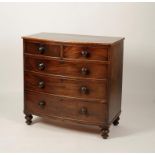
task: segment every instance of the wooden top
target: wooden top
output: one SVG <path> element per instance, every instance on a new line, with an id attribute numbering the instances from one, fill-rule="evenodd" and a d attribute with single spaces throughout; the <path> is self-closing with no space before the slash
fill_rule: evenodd
<path id="1" fill-rule="evenodd" d="M 71 34 L 55 33 L 47 33 L 43 32 L 45 33 L 40 33 L 28 36 L 21 37 L 24 39 L 39 40 L 44 41 L 61 42 L 68 43 L 72 43 L 89 44 L 95 44 L 110 45 L 115 44 L 115 43 L 120 41 L 124 39 L 125 38 L 119 37 L 112 37 L 96 36 L 83 35 Z"/>

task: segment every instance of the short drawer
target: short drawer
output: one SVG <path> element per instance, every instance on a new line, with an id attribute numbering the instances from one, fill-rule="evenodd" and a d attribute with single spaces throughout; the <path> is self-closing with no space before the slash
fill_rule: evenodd
<path id="1" fill-rule="evenodd" d="M 83 98 L 90 99 L 88 98 L 99 99 L 105 99 L 107 90 L 106 91 L 107 85 L 107 81 L 105 80 L 82 80 L 70 79 L 61 77 L 51 76 L 46 76 L 42 74 L 34 73 L 25 71 L 25 75 L 24 73 L 25 79 L 25 90 L 33 90 L 41 92 L 44 92 L 57 95 L 71 96 L 72 97 Z"/>
<path id="2" fill-rule="evenodd" d="M 74 119 L 80 121 L 84 121 L 92 123 L 101 123 L 105 121 L 105 118 L 106 104 L 101 104 L 97 102 L 91 101 L 86 101 L 82 100 L 56 96 L 44 94 L 45 93 L 32 92 L 26 91 L 25 94 L 25 105 L 26 111 L 30 112 L 30 113 L 42 116 L 56 116 L 65 119 Z"/>
<path id="3" fill-rule="evenodd" d="M 108 69 L 107 64 L 106 64 L 102 62 L 97 62 L 79 61 L 71 61 L 54 59 L 50 59 L 34 57 L 26 55 L 25 56 L 25 69 L 28 70 L 43 73 L 53 74 L 58 75 L 76 77 L 93 78 L 102 79 L 107 78 L 108 74 Z"/>
<path id="4" fill-rule="evenodd" d="M 37 55 L 41 55 L 55 57 L 60 57 L 60 55 L 61 47 L 59 45 L 53 44 L 42 43 L 40 42 L 41 43 L 37 42 L 38 43 L 34 42 L 25 41 L 24 46 L 24 53 L 34 54 Z"/>
<path id="5" fill-rule="evenodd" d="M 100 47 L 94 47 L 90 46 L 92 47 L 78 46 L 64 46 L 63 49 L 63 56 L 64 58 L 73 59 L 78 59 L 93 60 L 108 61 L 108 48 L 99 46 Z"/>

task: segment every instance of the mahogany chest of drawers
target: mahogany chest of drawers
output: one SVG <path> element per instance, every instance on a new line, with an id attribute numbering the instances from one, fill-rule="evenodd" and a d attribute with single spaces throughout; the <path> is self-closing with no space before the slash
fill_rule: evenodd
<path id="1" fill-rule="evenodd" d="M 123 58 L 123 42 L 124 38 L 78 35 L 47 33 L 40 33 L 34 35 L 23 37 L 24 61 L 24 111 L 27 125 L 32 124 L 32 115 L 42 116 L 40 117 L 59 119 L 73 121 L 79 123 L 99 126 L 101 129 L 101 136 L 106 139 L 108 136 L 110 124 L 118 125 L 121 111 L 122 74 Z"/>

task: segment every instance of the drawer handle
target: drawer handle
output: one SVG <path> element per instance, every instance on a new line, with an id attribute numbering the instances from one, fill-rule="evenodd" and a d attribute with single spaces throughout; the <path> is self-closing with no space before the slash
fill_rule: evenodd
<path id="1" fill-rule="evenodd" d="M 45 82 L 44 81 L 40 81 L 38 84 L 39 89 L 40 88 L 44 88 L 45 86 Z"/>
<path id="2" fill-rule="evenodd" d="M 46 102 L 45 101 L 41 101 L 37 104 L 42 108 L 44 108 L 46 104 Z"/>
<path id="3" fill-rule="evenodd" d="M 84 115 L 86 115 L 88 112 L 86 107 L 82 107 L 80 110 L 80 113 Z"/>
<path id="4" fill-rule="evenodd" d="M 83 75 L 88 75 L 89 73 L 89 72 L 88 68 L 84 67 L 81 69 L 82 76 Z"/>
<path id="5" fill-rule="evenodd" d="M 44 70 L 45 68 L 45 64 L 43 63 L 39 63 L 38 66 L 39 71 L 40 70 Z"/>
<path id="6" fill-rule="evenodd" d="M 41 46 L 38 48 L 38 53 L 41 54 L 43 54 L 45 51 L 45 47 Z"/>
<path id="7" fill-rule="evenodd" d="M 85 50 L 83 51 L 81 51 L 81 55 L 86 58 L 87 57 L 89 56 L 89 52 Z"/>
<path id="8" fill-rule="evenodd" d="M 87 87 L 83 86 L 81 88 L 81 93 L 86 94 L 88 93 L 88 91 Z"/>

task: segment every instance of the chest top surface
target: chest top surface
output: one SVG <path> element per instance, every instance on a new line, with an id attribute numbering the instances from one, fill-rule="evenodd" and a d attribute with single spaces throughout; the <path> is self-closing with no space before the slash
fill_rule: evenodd
<path id="1" fill-rule="evenodd" d="M 122 40 L 124 40 L 124 38 L 120 37 L 114 37 L 98 36 L 83 35 L 71 34 L 55 33 L 50 33 L 42 32 L 44 33 L 39 33 L 32 35 L 21 37 L 24 39 L 38 40 L 43 41 L 61 42 L 68 43 L 76 43 L 85 44 L 89 44 L 93 43 L 94 44 L 111 45 L 116 43 Z"/>

